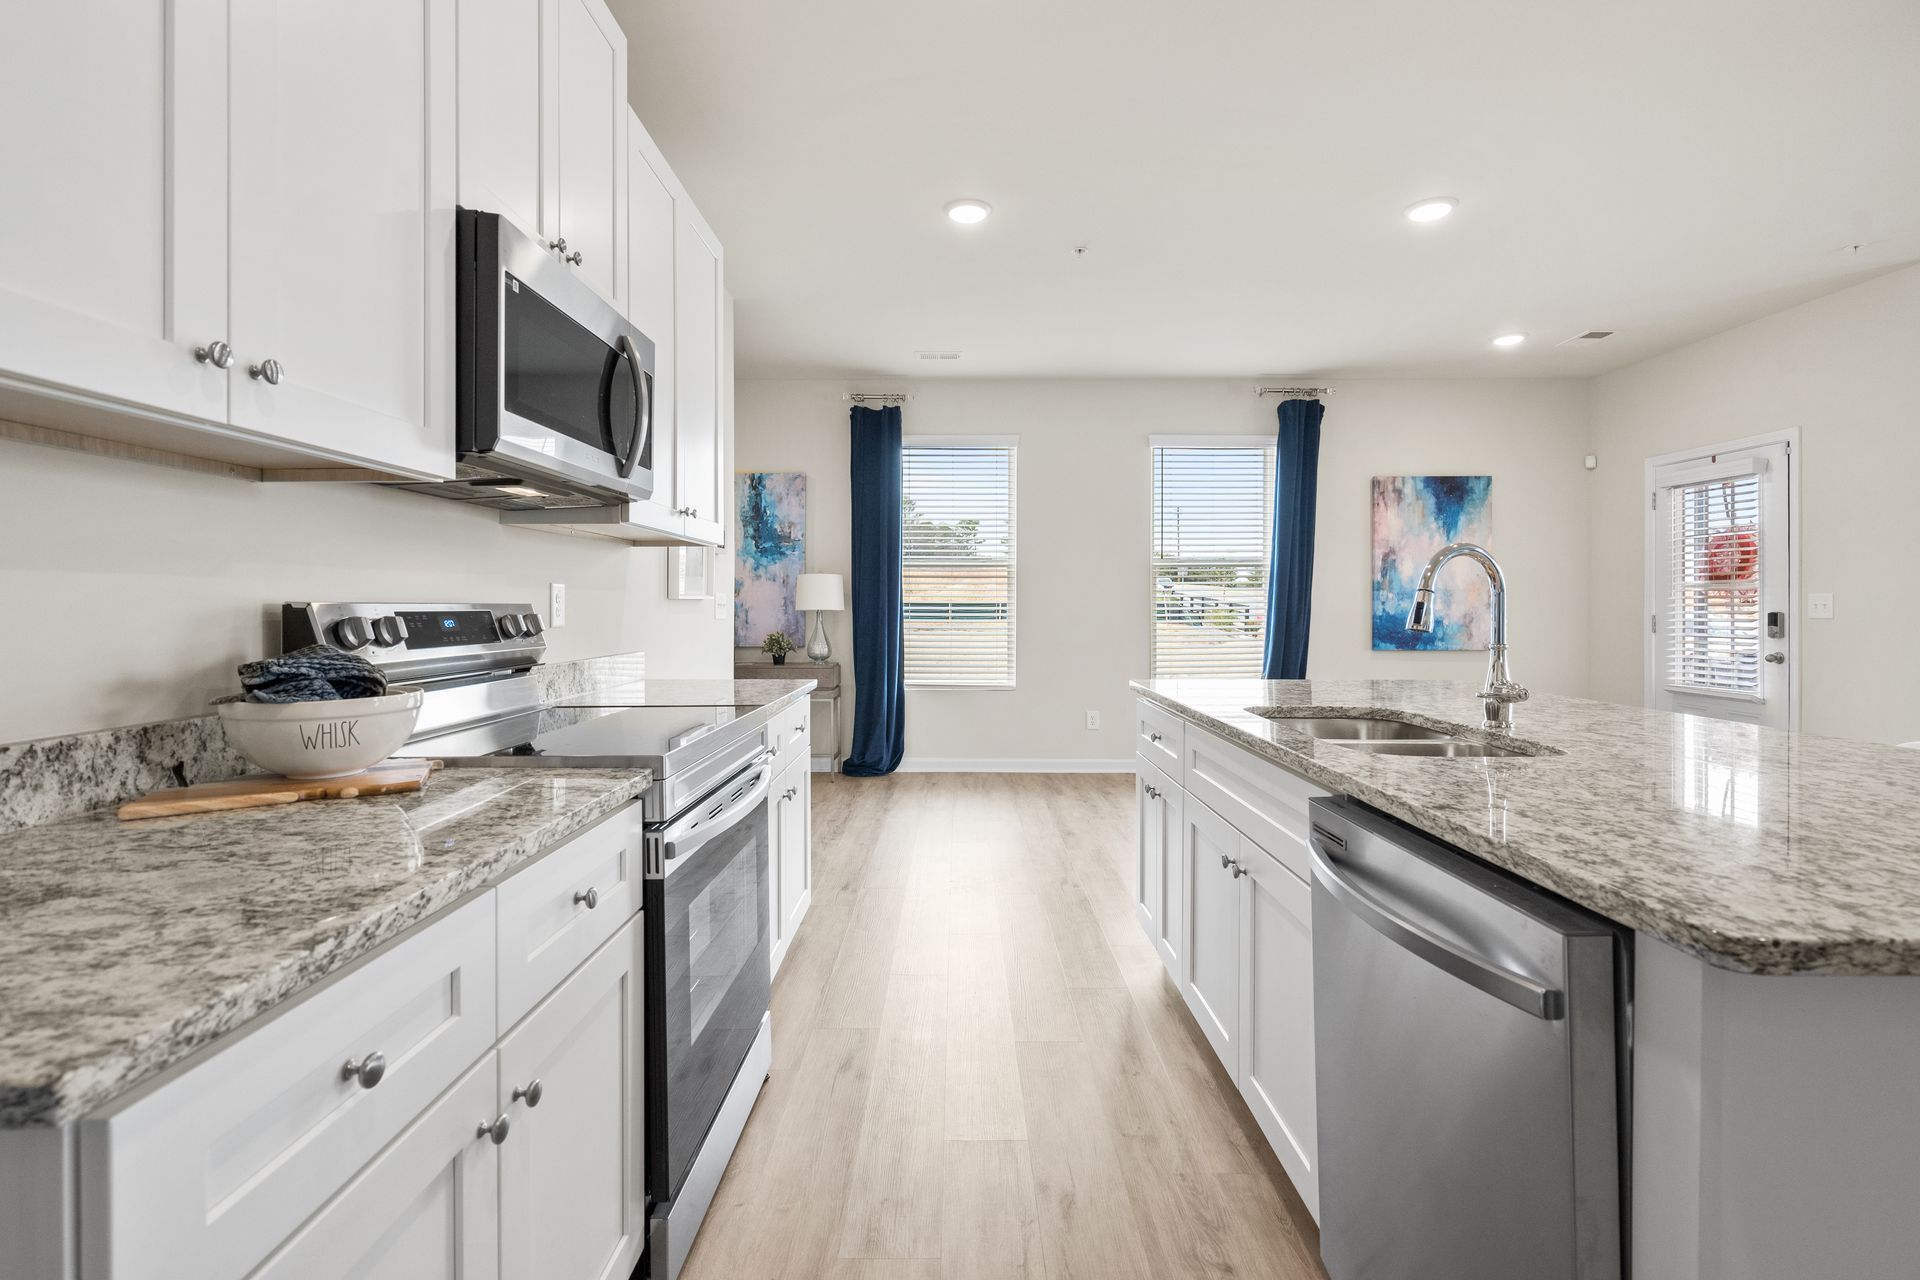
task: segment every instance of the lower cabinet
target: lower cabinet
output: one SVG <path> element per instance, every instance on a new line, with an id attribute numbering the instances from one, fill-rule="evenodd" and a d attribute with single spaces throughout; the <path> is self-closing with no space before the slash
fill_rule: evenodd
<path id="1" fill-rule="evenodd" d="M 1310 887 L 1263 849 L 1242 838 L 1240 1025 L 1243 1034 L 1239 1084 L 1244 1098 L 1267 1139 L 1311 1211 L 1318 1217 L 1316 1100 Z"/>
<path id="2" fill-rule="evenodd" d="M 1185 897 L 1180 851 L 1182 835 L 1184 791 L 1143 759 L 1137 763 L 1136 782 L 1137 818 L 1136 843 L 1136 915 L 1173 981 L 1180 983 L 1184 954 L 1180 925 Z"/>
<path id="3" fill-rule="evenodd" d="M 804 741 L 774 780 L 769 794 L 771 847 L 770 851 L 771 968 L 777 972 L 811 903 L 810 756 Z"/>
<path id="4" fill-rule="evenodd" d="M 1186 960 L 1181 983 L 1187 1003 L 1222 1062 L 1238 1078 L 1241 1052 L 1242 914 L 1239 858 L 1242 854 L 1239 834 L 1204 804 L 1192 800 L 1184 806 L 1182 849 L 1187 906 L 1185 922 Z"/>
<path id="5" fill-rule="evenodd" d="M 314 1277 L 352 1277 L 356 1280 L 418 1280 L 424 1276 L 454 1280 L 495 1280 L 501 1273 L 496 1237 L 501 1151 L 481 1129 L 492 1113 L 498 1072 L 497 1056 L 490 1051 L 255 1272 L 252 1280 L 310 1280 Z"/>
<path id="6" fill-rule="evenodd" d="M 499 1084 L 492 1115 L 509 1126 L 499 1149 L 499 1247 L 501 1280 L 624 1280 L 639 1257 L 645 1236 L 641 919 L 636 916 L 499 1043 Z"/>

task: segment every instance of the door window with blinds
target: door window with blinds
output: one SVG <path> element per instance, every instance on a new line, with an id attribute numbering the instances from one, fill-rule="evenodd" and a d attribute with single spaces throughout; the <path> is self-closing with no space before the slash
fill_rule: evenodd
<path id="1" fill-rule="evenodd" d="M 1653 704 L 1673 710 L 1785 726 L 1788 721 L 1787 642 L 1789 605 L 1786 446 L 1776 445 L 1728 452 L 1654 466 L 1649 506 L 1653 525 L 1654 570 L 1649 679 Z"/>
<path id="2" fill-rule="evenodd" d="M 912 437 L 903 445 L 903 601 L 905 682 L 908 686 L 939 687 L 1012 688 L 1015 682 L 1016 624 L 1016 447 L 1011 440 L 981 437 L 932 440 Z"/>
<path id="3" fill-rule="evenodd" d="M 1153 676 L 1261 676 L 1263 663 L 1268 569 L 1273 515 L 1274 443 L 1270 438 L 1157 438 L 1152 445 L 1152 505 L 1150 670 Z"/>

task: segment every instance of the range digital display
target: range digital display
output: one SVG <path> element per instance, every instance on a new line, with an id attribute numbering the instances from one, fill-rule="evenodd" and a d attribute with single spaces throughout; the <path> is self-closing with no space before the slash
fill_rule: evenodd
<path id="1" fill-rule="evenodd" d="M 414 611 L 398 613 L 407 630 L 405 645 L 407 649 L 425 649 L 494 643 L 499 638 L 494 616 L 488 611 L 465 611 L 443 612 Z"/>

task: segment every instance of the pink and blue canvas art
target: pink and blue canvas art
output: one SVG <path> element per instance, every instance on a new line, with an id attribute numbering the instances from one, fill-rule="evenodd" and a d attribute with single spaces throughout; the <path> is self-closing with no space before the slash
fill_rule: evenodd
<path id="1" fill-rule="evenodd" d="M 804 642 L 803 620 L 795 607 L 796 582 L 804 567 L 807 486 L 805 473 L 739 473 L 736 477 L 737 517 L 734 642 L 737 647 L 758 648 L 770 633 L 783 632 L 797 647 Z"/>
<path id="2" fill-rule="evenodd" d="M 1464 541 L 1489 545 L 1491 476 L 1473 476 L 1375 476 L 1372 481 L 1372 648 L 1377 651 L 1414 650 L 1471 650 L 1487 648 L 1490 636 L 1490 591 L 1485 575 L 1467 565 L 1449 565 L 1435 582 L 1434 628 L 1425 634 L 1407 631 L 1406 620 L 1421 573 L 1431 556 L 1449 542 Z"/>

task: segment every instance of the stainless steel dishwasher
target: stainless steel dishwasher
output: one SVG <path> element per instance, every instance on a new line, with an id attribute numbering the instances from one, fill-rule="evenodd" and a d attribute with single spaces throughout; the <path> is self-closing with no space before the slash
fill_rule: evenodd
<path id="1" fill-rule="evenodd" d="M 1322 798 L 1312 801 L 1313 937 L 1322 1259 L 1332 1280 L 1619 1280 L 1624 1275 L 1632 932 L 1476 861 L 1347 798 Z"/>

